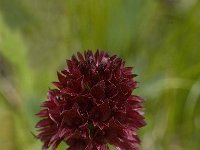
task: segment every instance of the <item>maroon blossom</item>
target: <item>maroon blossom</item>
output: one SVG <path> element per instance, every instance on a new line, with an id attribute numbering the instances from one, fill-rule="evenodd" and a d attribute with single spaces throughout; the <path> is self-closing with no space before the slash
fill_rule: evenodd
<path id="1" fill-rule="evenodd" d="M 43 150 L 47 149 L 52 146 L 52 150 L 56 150 L 57 146 L 63 141 L 69 146 L 68 150 L 108 150 L 108 143 L 120 150 L 137 150 L 140 142 L 137 134 L 137 130 L 145 125 L 144 119 L 142 111 L 143 108 L 141 104 L 143 101 L 142 97 L 132 95 L 133 90 L 137 87 L 137 82 L 132 78 L 136 77 L 136 74 L 132 74 L 132 67 L 125 67 L 125 62 L 120 58 L 115 55 L 111 56 L 107 53 L 103 51 L 99 52 L 99 50 L 94 54 L 89 50 L 84 52 L 84 56 L 78 52 L 77 54 L 78 58 L 73 55 L 71 60 L 67 60 L 67 68 L 58 73 L 58 82 L 52 82 L 57 88 L 49 90 L 47 98 L 47 101 L 43 102 L 41 106 L 43 108 L 37 115 L 42 119 L 37 123 L 38 133 L 37 138 L 43 142 Z"/>

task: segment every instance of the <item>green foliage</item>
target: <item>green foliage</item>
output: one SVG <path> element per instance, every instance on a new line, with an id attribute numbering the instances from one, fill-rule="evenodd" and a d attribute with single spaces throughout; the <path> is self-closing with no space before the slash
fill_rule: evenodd
<path id="1" fill-rule="evenodd" d="M 45 98 L 48 87 L 52 87 L 51 82 L 56 80 L 56 72 L 65 66 L 65 59 L 69 58 L 73 52 L 99 48 L 119 55 L 126 60 L 128 65 L 135 66 L 135 72 L 140 75 L 137 79 L 140 83 L 139 87 L 135 93 L 145 97 L 145 113 L 147 124 L 140 132 L 142 142 L 140 148 L 143 150 L 166 150 L 170 149 L 185 150 L 198 150 L 200 146 L 200 77 L 200 41 L 200 21 L 199 17 L 200 11 L 200 2 L 196 0 L 180 0 L 176 1 L 156 0 L 149 1 L 139 0 L 115 0 L 103 1 L 87 0 L 83 1 L 79 0 L 60 0 L 56 1 L 50 0 L 13 0 L 12 2 L 7 0 L 0 0 L 0 120 L 1 124 L 0 131 L 0 147 L 5 150 L 27 150 L 40 149 L 41 143 L 33 138 L 31 132 L 35 132 L 34 126 L 37 119 L 34 115 L 39 109 L 39 105 Z M 62 144 L 59 149 L 64 149 Z"/>

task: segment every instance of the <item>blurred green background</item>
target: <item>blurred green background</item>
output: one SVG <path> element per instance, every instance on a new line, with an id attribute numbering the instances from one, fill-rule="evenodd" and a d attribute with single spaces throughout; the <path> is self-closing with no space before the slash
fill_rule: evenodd
<path id="1" fill-rule="evenodd" d="M 98 48 L 106 50 L 111 54 L 117 54 L 127 61 L 127 66 L 135 66 L 135 72 L 140 76 L 136 78 L 140 83 L 139 88 L 134 92 L 145 98 L 145 113 L 147 125 L 139 132 L 142 142 L 140 148 L 142 150 L 200 150 L 200 52 L 200 1 L 196 0 L 83 0 L 0 0 L 0 149 L 5 150 L 37 150 L 41 149 L 41 143 L 32 136 L 31 132 L 35 133 L 35 123 L 39 120 L 34 114 L 39 111 L 39 104 L 46 99 L 46 94 L 48 87 L 52 87 L 51 82 L 57 80 L 56 72 L 62 69 L 65 65 L 65 59 L 69 58 L 74 52 L 89 49 L 94 51 Z M 61 145 L 60 150 L 63 149 Z"/>

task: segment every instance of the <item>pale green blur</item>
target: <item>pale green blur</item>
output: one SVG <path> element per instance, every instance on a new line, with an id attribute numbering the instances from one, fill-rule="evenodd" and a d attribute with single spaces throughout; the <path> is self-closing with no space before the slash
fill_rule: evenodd
<path id="1" fill-rule="evenodd" d="M 65 59 L 69 59 L 71 55 L 77 51 L 81 51 L 91 49 L 94 51 L 98 48 L 107 51 L 111 54 L 116 54 L 127 61 L 127 66 L 135 66 L 134 72 L 140 75 L 136 78 L 139 82 L 139 87 L 134 93 L 145 98 L 145 113 L 147 126 L 140 130 L 139 134 L 141 138 L 140 150 L 199 150 L 200 146 L 200 31 L 200 1 L 196 0 L 81 0 L 0 0 L 0 149 L 5 150 L 41 150 L 41 142 L 35 139 L 31 132 L 36 133 L 34 127 L 38 119 L 34 114 L 39 111 L 41 102 L 45 100 L 48 87 L 52 87 L 51 82 L 57 80 L 55 73 L 65 67 Z M 59 150 L 66 149 L 64 144 L 59 147 Z"/>

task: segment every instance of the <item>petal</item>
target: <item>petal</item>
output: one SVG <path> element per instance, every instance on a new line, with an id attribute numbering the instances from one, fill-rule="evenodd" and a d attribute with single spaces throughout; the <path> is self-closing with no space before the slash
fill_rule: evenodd
<path id="1" fill-rule="evenodd" d="M 45 119 L 43 119 L 39 121 L 36 125 L 36 129 L 37 128 L 48 126 L 54 124 L 51 119 L 47 118 Z"/>
<path id="2" fill-rule="evenodd" d="M 77 108 L 72 108 L 71 110 L 67 110 L 62 113 L 63 117 L 62 124 L 62 126 L 66 127 L 65 126 L 72 128 L 75 128 L 83 123 L 83 119 L 79 112 L 78 112 Z"/>
<path id="3" fill-rule="evenodd" d="M 111 111 L 108 101 L 107 101 L 102 104 L 98 106 L 98 111 L 102 114 L 100 120 L 104 122 L 105 121 L 109 119 L 111 115 Z"/>
<path id="4" fill-rule="evenodd" d="M 98 48 L 95 54 L 95 60 L 97 64 L 98 67 L 99 59 L 99 51 Z"/>
<path id="5" fill-rule="evenodd" d="M 80 61 L 83 62 L 84 60 L 84 59 L 83 55 L 79 52 L 77 52 L 77 55 Z"/>
<path id="6" fill-rule="evenodd" d="M 113 83 L 109 81 L 106 87 L 105 93 L 106 91 L 106 97 L 108 98 L 116 96 L 118 93 L 118 89 L 117 88 Z"/>
<path id="7" fill-rule="evenodd" d="M 74 90 L 67 87 L 66 87 L 62 89 L 61 88 L 61 93 L 68 94 L 68 95 L 73 96 L 77 95 L 75 91 Z"/>
<path id="8" fill-rule="evenodd" d="M 101 81 L 94 86 L 92 87 L 91 92 L 92 96 L 97 99 L 101 99 L 104 98 L 105 94 L 105 83 L 103 80 Z"/>
<path id="9" fill-rule="evenodd" d="M 69 72 L 72 72 L 74 68 L 73 62 L 70 60 L 66 60 Z"/>
<path id="10" fill-rule="evenodd" d="M 54 85 L 60 89 L 64 88 L 63 87 L 61 83 L 59 82 L 52 82 L 53 84 Z"/>
<path id="11" fill-rule="evenodd" d="M 59 144 L 61 143 L 62 139 L 57 140 L 54 144 L 53 143 L 52 150 L 56 150 Z"/>
<path id="12" fill-rule="evenodd" d="M 135 95 L 132 95 L 127 99 L 131 102 L 137 102 L 141 103 L 145 100 L 144 99 L 140 97 Z"/>
<path id="13" fill-rule="evenodd" d="M 64 82 L 65 82 L 65 77 L 61 74 L 58 72 L 57 73 L 58 78 L 61 83 Z"/>
<path id="14" fill-rule="evenodd" d="M 48 115 L 48 109 L 44 109 L 42 110 L 38 113 L 36 115 L 40 117 L 47 117 Z"/>

